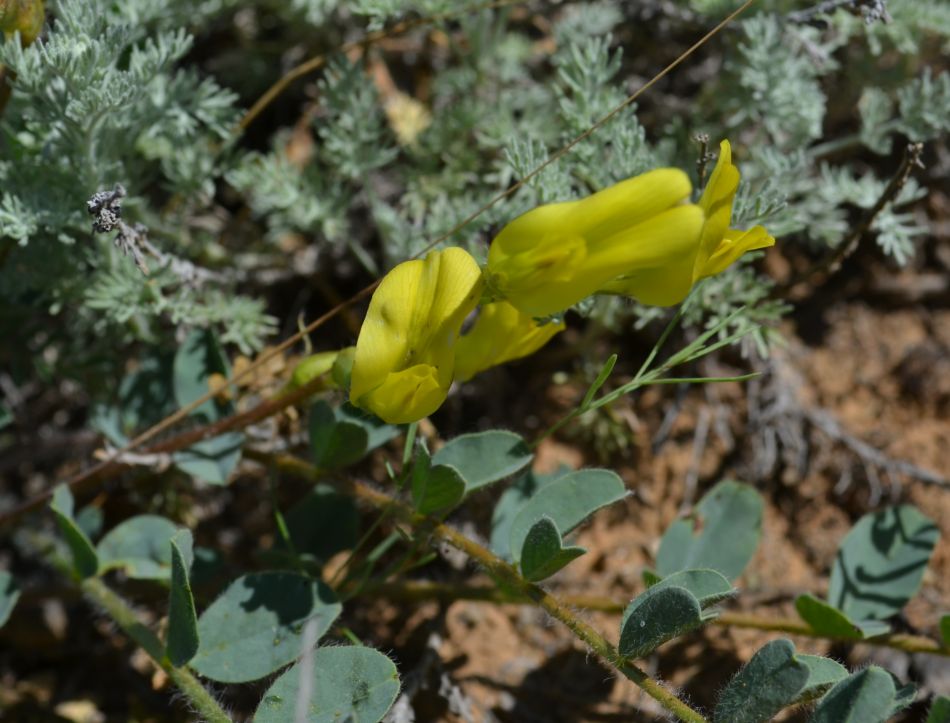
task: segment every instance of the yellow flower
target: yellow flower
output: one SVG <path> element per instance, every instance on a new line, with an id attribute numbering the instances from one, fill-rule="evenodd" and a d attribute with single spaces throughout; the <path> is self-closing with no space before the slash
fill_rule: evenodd
<path id="1" fill-rule="evenodd" d="M 531 210 L 505 226 L 492 243 L 488 254 L 487 275 L 493 294 L 508 301 L 523 313 L 533 316 L 546 316 L 563 310 L 601 289 L 615 279 L 643 270 L 661 271 L 686 257 L 694 258 L 704 221 L 703 209 L 687 203 L 692 187 L 686 174 L 678 169 L 662 168 L 628 179 L 581 200 L 546 205 Z"/>
<path id="2" fill-rule="evenodd" d="M 456 346 L 455 361 L 455 376 L 461 381 L 466 381 L 487 368 L 532 354 L 543 346 L 556 334 L 565 328 L 564 322 L 539 324 L 531 317 L 521 312 L 507 302 L 495 302 L 483 306 L 473 327 L 460 338 Z"/>
<path id="3" fill-rule="evenodd" d="M 761 225 L 745 231 L 729 228 L 734 201 L 740 178 L 738 168 L 732 164 L 730 143 L 724 139 L 720 145 L 719 158 L 699 201 L 705 219 L 699 241 L 692 252 L 663 267 L 641 270 L 612 282 L 604 287 L 603 291 L 631 296 L 646 304 L 664 306 L 676 304 L 683 300 L 695 283 L 704 278 L 720 273 L 747 251 L 772 246 L 776 242 Z"/>
<path id="4" fill-rule="evenodd" d="M 465 317 L 476 307 L 482 288 L 481 272 L 475 260 L 461 248 L 449 248 L 427 254 L 424 260 L 413 260 L 398 265 L 386 275 L 374 293 L 358 338 L 351 376 L 350 400 L 354 404 L 370 411 L 388 423 L 396 424 L 417 421 L 435 411 L 445 399 L 452 382 L 454 369 L 454 345 Z"/>

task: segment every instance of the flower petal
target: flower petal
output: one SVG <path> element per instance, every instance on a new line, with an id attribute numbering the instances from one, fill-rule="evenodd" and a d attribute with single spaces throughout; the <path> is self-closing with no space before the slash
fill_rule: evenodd
<path id="1" fill-rule="evenodd" d="M 382 420 L 391 424 L 402 424 L 417 421 L 435 412 L 446 399 L 451 381 L 445 383 L 440 369 L 426 364 L 419 364 L 406 369 L 389 373 L 383 382 L 360 399 L 360 406 L 371 411 Z"/>
<path id="2" fill-rule="evenodd" d="M 457 341 L 455 357 L 455 375 L 461 381 L 466 381 L 485 369 L 532 354 L 543 346 L 556 334 L 565 328 L 564 322 L 538 324 L 531 316 L 524 314 L 507 302 L 496 302 L 482 306 L 474 326 Z"/>
<path id="3" fill-rule="evenodd" d="M 546 316 L 571 306 L 620 274 L 637 270 L 644 262 L 652 264 L 658 248 L 640 244 L 640 229 L 654 219 L 679 209 L 692 190 L 686 174 L 677 169 L 663 168 L 621 182 L 581 200 L 539 207 L 512 221 L 493 239 L 488 258 L 489 282 L 496 293 L 507 299 L 524 313 L 535 316 Z"/>
<path id="4" fill-rule="evenodd" d="M 708 259 L 706 263 L 700 271 L 700 278 L 705 278 L 722 272 L 747 251 L 770 247 L 775 244 L 775 238 L 768 234 L 764 227 L 758 225 L 746 231 L 734 229 L 727 229 L 721 244 L 713 256 Z"/>
<path id="5" fill-rule="evenodd" d="M 597 288 L 600 292 L 630 296 L 645 304 L 667 306 L 678 303 L 688 294 L 693 282 L 693 271 L 704 219 L 702 211 L 698 206 L 691 205 L 678 207 L 658 216 L 632 230 L 636 235 L 636 243 L 642 254 L 638 264 L 631 271 Z"/>
<path id="6" fill-rule="evenodd" d="M 465 318 L 476 306 L 482 286 L 481 273 L 475 260 L 461 248 L 450 248 L 428 254 L 424 260 L 415 260 L 401 263 L 386 275 L 373 295 L 357 342 L 351 377 L 350 401 L 379 415 L 400 416 L 392 407 L 400 399 L 413 408 L 428 408 L 429 404 L 417 404 L 411 401 L 417 397 L 432 399 L 428 378 L 434 377 L 436 386 L 446 394 L 451 383 L 454 363 L 452 346 Z M 424 375 L 419 369 L 407 378 L 390 376 L 418 366 L 428 368 Z M 374 408 L 374 399 L 385 398 L 385 404 L 379 409 Z M 388 388 L 377 395 L 370 394 L 384 385 Z M 416 387 L 405 379 L 417 379 Z M 397 382 L 400 387 L 395 392 L 391 385 Z M 410 387 L 417 390 L 411 394 L 406 391 Z"/>

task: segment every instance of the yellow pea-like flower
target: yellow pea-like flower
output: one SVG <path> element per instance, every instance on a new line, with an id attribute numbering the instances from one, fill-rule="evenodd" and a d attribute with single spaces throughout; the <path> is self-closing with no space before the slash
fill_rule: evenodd
<path id="1" fill-rule="evenodd" d="M 687 175 L 679 169 L 660 168 L 626 180 L 583 199 L 541 206 L 526 213 L 506 225 L 492 242 L 488 255 L 487 276 L 493 294 L 508 301 L 519 310 L 531 316 L 547 316 L 563 310 L 603 288 L 620 277 L 648 270 L 659 272 L 695 257 L 705 219 L 703 208 L 687 203 L 692 189 Z"/>
<path id="2" fill-rule="evenodd" d="M 396 424 L 414 422 L 432 413 L 444 402 L 453 379 L 455 360 L 455 342 L 465 318 L 477 305 L 482 289 L 482 275 L 477 263 L 467 252 L 457 247 L 431 252 L 422 260 L 411 260 L 398 265 L 386 275 L 374 293 L 358 338 L 351 376 L 350 400 L 354 404 L 372 412 L 386 422 Z"/>
<path id="3" fill-rule="evenodd" d="M 631 296 L 646 304 L 668 306 L 681 302 L 695 283 L 704 278 L 720 273 L 747 251 L 769 247 L 776 241 L 761 225 L 745 231 L 729 228 L 734 202 L 740 179 L 738 168 L 732 163 L 730 143 L 724 139 L 720 145 L 720 152 L 718 160 L 698 204 L 702 211 L 704 220 L 698 242 L 692 251 L 664 267 L 638 270 L 606 285 L 602 291 Z"/>
<path id="4" fill-rule="evenodd" d="M 565 328 L 564 322 L 539 324 L 534 318 L 520 311 L 506 301 L 485 304 L 479 311 L 479 315 L 471 329 L 457 341 L 455 356 L 455 376 L 461 381 L 466 381 L 485 369 L 532 354 L 546 344 L 552 337 Z"/>

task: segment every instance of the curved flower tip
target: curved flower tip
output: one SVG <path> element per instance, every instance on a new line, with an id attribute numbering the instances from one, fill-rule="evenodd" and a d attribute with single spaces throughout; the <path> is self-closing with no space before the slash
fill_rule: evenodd
<path id="1" fill-rule="evenodd" d="M 564 322 L 539 324 L 529 315 L 523 313 L 507 302 L 496 302 L 484 305 L 479 311 L 477 319 L 471 329 L 458 340 L 455 353 L 455 374 L 460 381 L 466 381 L 488 368 L 532 354 L 546 344 L 552 337 L 565 328 Z"/>
<path id="2" fill-rule="evenodd" d="M 731 147 L 727 139 L 720 143 L 719 158 L 697 205 L 703 216 L 701 232 L 693 249 L 688 253 L 665 264 L 628 273 L 606 285 L 601 291 L 631 296 L 646 304 L 661 306 L 673 305 L 682 301 L 697 281 L 722 272 L 745 252 L 774 245 L 775 239 L 760 225 L 744 231 L 729 228 L 734 202 L 740 179 L 739 169 L 732 163 Z"/>
<path id="3" fill-rule="evenodd" d="M 581 200 L 546 205 L 531 210 L 505 226 L 492 242 L 488 255 L 487 276 L 493 292 L 529 316 L 547 316 L 563 310 L 594 293 L 620 276 L 669 264 L 687 255 L 693 256 L 703 224 L 704 214 L 697 206 L 684 205 L 692 190 L 687 174 L 678 169 L 662 168 L 628 179 Z"/>
<path id="4" fill-rule="evenodd" d="M 476 307 L 482 288 L 481 272 L 475 260 L 461 248 L 451 248 L 429 253 L 424 260 L 413 260 L 398 265 L 386 275 L 374 293 L 358 338 L 351 376 L 350 400 L 353 404 L 372 412 L 388 423 L 398 424 L 416 421 L 434 412 L 446 398 L 453 378 L 455 341 L 465 317 Z"/>
<path id="5" fill-rule="evenodd" d="M 756 226 L 746 232 L 729 228 L 734 202 L 740 179 L 738 168 L 732 163 L 731 148 L 728 139 L 720 142 L 720 154 L 712 174 L 699 202 L 706 216 L 701 244 L 694 268 L 694 282 L 720 273 L 747 251 L 772 246 L 776 241 L 762 226 Z"/>

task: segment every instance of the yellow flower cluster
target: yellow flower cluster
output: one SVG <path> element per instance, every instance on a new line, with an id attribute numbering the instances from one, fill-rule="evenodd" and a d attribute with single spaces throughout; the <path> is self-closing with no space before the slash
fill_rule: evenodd
<path id="1" fill-rule="evenodd" d="M 458 247 L 429 253 L 424 259 L 401 263 L 388 273 L 374 293 L 357 342 L 351 377 L 350 400 L 390 423 L 414 422 L 434 412 L 444 401 L 454 379 L 465 381 L 486 368 L 534 353 L 564 327 L 563 323 L 538 323 L 535 318 L 555 315 L 594 293 L 622 294 L 652 305 L 673 305 L 683 300 L 697 280 L 719 273 L 747 251 L 771 246 L 775 241 L 760 225 L 744 232 L 729 228 L 739 178 L 727 140 L 722 142 L 716 167 L 698 203 L 689 203 L 692 187 L 686 174 L 676 169 L 660 168 L 621 182 L 583 199 L 538 207 L 513 220 L 493 239 L 484 272 L 470 255 Z M 472 328 L 462 335 L 464 320 L 476 309 L 485 290 L 494 301 L 482 306 Z"/>

